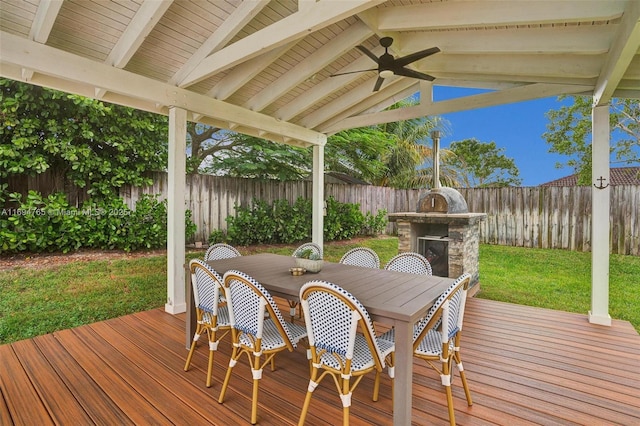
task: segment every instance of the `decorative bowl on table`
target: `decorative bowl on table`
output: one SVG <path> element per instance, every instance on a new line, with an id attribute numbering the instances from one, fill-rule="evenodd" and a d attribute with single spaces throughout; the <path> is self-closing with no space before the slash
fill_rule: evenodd
<path id="1" fill-rule="evenodd" d="M 299 276 L 303 275 L 306 271 L 306 269 L 301 267 L 293 267 L 289 269 L 290 273 L 294 276 Z"/>
<path id="2" fill-rule="evenodd" d="M 305 269 L 307 272 L 316 273 L 322 269 L 323 265 L 323 259 L 315 260 L 297 257 L 295 260 L 297 267 Z"/>

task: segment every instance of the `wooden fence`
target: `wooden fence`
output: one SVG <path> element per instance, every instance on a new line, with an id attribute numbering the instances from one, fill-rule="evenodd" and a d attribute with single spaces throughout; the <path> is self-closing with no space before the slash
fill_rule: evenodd
<path id="1" fill-rule="evenodd" d="M 580 251 L 591 251 L 591 189 L 587 187 L 518 187 L 514 188 L 468 188 L 459 190 L 467 202 L 470 212 L 488 213 L 487 219 L 481 225 L 481 243 L 525 247 L 566 249 Z M 308 181 L 282 182 L 220 177 L 201 175 L 187 176 L 186 195 L 186 208 L 192 210 L 192 217 L 198 228 L 195 241 L 206 241 L 213 229 L 227 229 L 226 217 L 235 215 L 235 205 L 248 205 L 254 197 L 270 203 L 281 198 L 293 202 L 299 197 L 312 198 L 312 183 Z M 640 186 L 612 186 L 611 190 L 610 229 L 612 253 L 640 256 Z M 382 209 L 392 212 L 414 211 L 422 190 L 403 190 L 363 185 L 325 184 L 325 197 L 333 196 L 339 202 L 359 203 L 362 211 L 376 213 Z M 166 194 L 167 175 L 162 173 L 155 176 L 155 185 L 143 188 L 124 188 L 120 193 L 131 208 L 142 193 Z M 386 230 L 390 233 L 394 233 L 394 224 L 390 224 Z"/>

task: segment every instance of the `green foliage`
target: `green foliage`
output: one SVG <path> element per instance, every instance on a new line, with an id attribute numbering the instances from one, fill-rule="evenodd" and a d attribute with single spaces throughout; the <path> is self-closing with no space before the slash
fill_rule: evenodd
<path id="1" fill-rule="evenodd" d="M 108 196 L 117 188 L 125 184 L 139 186 L 151 183 L 145 172 L 165 169 L 167 162 L 167 117 L 132 109 L 11 80 L 0 78 L 0 117 L 2 121 L 0 128 L 0 178 L 23 174 L 38 174 L 50 169 L 63 174 L 70 181 L 80 187 L 86 187 L 92 196 Z"/>
<path id="2" fill-rule="evenodd" d="M 278 200 L 270 206 L 264 201 L 254 199 L 251 205 L 247 207 L 236 206 L 236 216 L 227 218 L 228 225 L 227 236 L 228 241 L 237 245 L 284 243 L 291 243 L 311 238 L 312 202 L 299 197 L 292 206 L 285 200 Z M 359 204 L 341 203 L 330 197 L 327 201 L 327 212 L 324 221 L 324 239 L 328 241 L 352 238 L 359 235 L 369 235 L 381 232 L 386 226 L 386 211 L 380 211 L 375 216 L 370 213 L 366 216 L 361 213 Z"/>
<path id="3" fill-rule="evenodd" d="M 224 143 L 214 142 L 207 151 L 210 156 L 201 168 L 202 172 L 208 172 L 218 175 L 222 174 L 233 177 L 260 179 L 297 180 L 306 176 L 311 172 L 312 155 L 310 150 L 285 145 L 246 135 L 226 132 L 228 141 Z"/>
<path id="4" fill-rule="evenodd" d="M 464 171 L 467 187 L 493 187 L 516 186 L 520 185 L 522 181 L 519 177 L 519 171 L 513 159 L 509 158 L 504 155 L 504 148 L 498 148 L 495 142 L 484 143 L 473 138 L 455 142 L 451 142 L 450 149 L 455 155 L 452 159 L 452 164 Z"/>
<path id="5" fill-rule="evenodd" d="M 31 190 L 25 199 L 18 193 L 10 193 L 10 200 L 19 207 L 0 209 L 0 252 L 26 252 L 61 251 L 65 253 L 82 248 L 117 249 L 128 251 L 165 247 L 167 239 L 167 218 L 166 201 L 160 201 L 156 196 L 144 195 L 136 204 L 135 210 L 130 210 L 119 197 L 89 199 L 80 209 L 69 205 L 63 193 L 55 193 L 47 197 Z M 185 234 L 188 239 L 195 234 L 196 226 L 191 220 L 191 211 L 185 213 Z"/>
<path id="6" fill-rule="evenodd" d="M 286 243 L 291 243 L 299 241 L 311 235 L 312 229 L 311 223 L 312 209 L 312 202 L 299 196 L 295 203 L 291 205 L 285 200 L 276 200 L 273 205 L 273 220 L 276 226 L 276 232 L 279 242 Z"/>
<path id="7" fill-rule="evenodd" d="M 227 233 L 221 230 L 215 229 L 210 233 L 210 235 L 208 239 L 208 244 L 211 245 L 221 243 L 225 243 L 227 240 Z"/>
<path id="8" fill-rule="evenodd" d="M 566 166 L 572 168 L 577 175 L 579 185 L 590 185 L 592 181 L 592 148 L 591 144 L 592 134 L 592 98 L 585 96 L 561 96 L 557 100 L 573 99 L 573 103 L 546 113 L 549 122 L 547 126 L 548 131 L 542 135 L 550 146 L 549 152 L 565 155 L 569 158 L 565 163 L 556 163 L 557 169 Z M 613 99 L 610 106 L 611 150 L 617 162 L 628 164 L 640 164 L 640 106 L 635 99 Z"/>
<path id="9" fill-rule="evenodd" d="M 306 248 L 296 253 L 297 258 L 313 260 L 321 260 L 322 256 L 311 248 Z"/>
<path id="10" fill-rule="evenodd" d="M 387 217 L 387 209 L 383 209 L 378 211 L 376 215 L 374 215 L 370 212 L 366 212 L 364 219 L 364 226 L 362 234 L 372 236 L 378 235 L 384 232 L 386 228 L 388 220 Z"/>
<path id="11" fill-rule="evenodd" d="M 364 216 L 360 210 L 359 204 L 347 203 L 341 203 L 337 201 L 331 196 L 327 201 L 326 215 L 324 221 L 324 238 L 328 241 L 349 239 L 361 234 L 364 227 Z"/>

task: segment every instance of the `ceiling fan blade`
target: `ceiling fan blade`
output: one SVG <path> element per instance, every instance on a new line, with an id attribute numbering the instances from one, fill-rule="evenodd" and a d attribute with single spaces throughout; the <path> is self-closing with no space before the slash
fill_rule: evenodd
<path id="1" fill-rule="evenodd" d="M 440 50 L 437 46 L 432 48 L 420 51 L 395 59 L 394 63 L 398 66 L 404 66 L 409 64 L 415 61 L 419 60 L 436 53 L 440 52 Z"/>
<path id="2" fill-rule="evenodd" d="M 405 68 L 398 68 L 400 69 L 395 69 L 393 70 L 395 75 L 403 76 L 430 81 L 436 80 L 435 79 L 435 77 L 426 74 L 413 70 Z"/>
<path id="3" fill-rule="evenodd" d="M 378 57 L 372 52 L 365 47 L 361 45 L 357 45 L 356 47 L 362 52 L 368 56 L 376 63 L 378 63 Z"/>
<path id="4" fill-rule="evenodd" d="M 384 78 L 379 76 L 375 84 L 373 91 L 375 92 L 379 90 L 383 83 L 384 79 Z"/>
<path id="5" fill-rule="evenodd" d="M 373 69 L 370 69 L 354 71 L 339 73 L 331 74 L 330 77 L 332 77 L 350 74 L 364 72 L 372 71 L 376 71 L 379 69 L 375 68 L 371 68 Z"/>

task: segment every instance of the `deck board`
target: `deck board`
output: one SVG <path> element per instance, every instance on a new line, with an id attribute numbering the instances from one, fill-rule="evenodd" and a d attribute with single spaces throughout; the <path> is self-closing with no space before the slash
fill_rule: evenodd
<path id="1" fill-rule="evenodd" d="M 224 404 L 218 404 L 217 400 L 230 355 L 229 338 L 224 338 L 215 357 L 212 388 L 204 387 L 208 352 L 203 344 L 198 347 L 188 372 L 182 371 L 187 352 L 184 346 L 184 315 L 171 316 L 160 308 L 6 345 L 0 346 L 0 423 L 9 425 L 84 424 L 247 424 L 250 411 L 251 373 L 244 360 L 236 366 Z M 453 391 L 457 422 L 461 425 L 513 425 L 640 424 L 640 336 L 627 321 L 613 321 L 612 327 L 594 326 L 582 315 L 477 299 L 469 299 L 463 333 L 463 359 L 474 402 L 473 407 L 467 407 L 458 375 L 454 378 Z M 309 373 L 304 347 L 278 355 L 275 371 L 265 370 L 260 389 L 258 420 L 260 425 L 295 425 L 304 399 Z M 412 421 L 414 425 L 448 425 L 446 402 L 440 381 L 424 362 L 416 360 L 414 364 L 414 394 Z M 364 378 L 352 397 L 351 425 L 392 425 L 391 380 L 383 374 L 379 402 L 372 403 L 373 377 Z M 340 421 L 342 412 L 339 399 L 331 381 L 324 381 L 314 393 L 307 420 L 308 425 L 334 424 Z"/>

